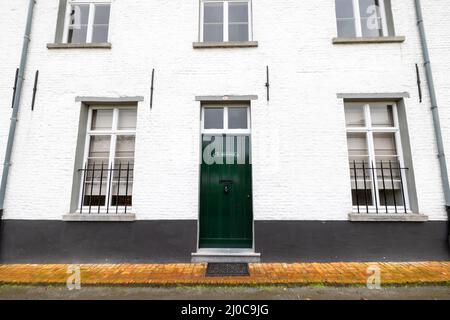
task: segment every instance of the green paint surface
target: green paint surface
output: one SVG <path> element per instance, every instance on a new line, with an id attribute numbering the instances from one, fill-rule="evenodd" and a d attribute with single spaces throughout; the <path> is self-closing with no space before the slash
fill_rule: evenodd
<path id="1" fill-rule="evenodd" d="M 216 161 L 212 164 L 205 162 L 205 157 L 202 157 L 201 172 L 200 201 L 200 235 L 199 242 L 200 248 L 251 248 L 253 235 L 252 193 L 252 167 L 250 161 L 250 136 L 238 136 L 222 135 L 220 136 L 204 136 L 202 143 L 202 151 L 208 150 L 209 140 L 223 139 L 222 147 L 210 152 Z M 242 142 L 243 147 L 239 148 L 238 139 Z M 226 139 L 228 139 L 228 146 L 234 146 L 231 148 L 227 147 Z"/>

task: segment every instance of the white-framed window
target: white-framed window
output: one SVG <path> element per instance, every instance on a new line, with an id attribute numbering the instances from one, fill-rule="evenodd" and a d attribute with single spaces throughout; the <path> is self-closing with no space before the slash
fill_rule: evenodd
<path id="1" fill-rule="evenodd" d="M 391 0 L 335 0 L 338 37 L 346 38 L 365 37 L 378 37 L 395 36 L 391 4 Z"/>
<path id="2" fill-rule="evenodd" d="M 106 43 L 109 39 L 109 27 L 110 19 L 111 3 L 107 1 L 102 1 L 92 0 L 88 1 L 76 0 L 69 0 L 67 6 L 64 30 L 63 38 L 63 42 L 68 43 Z"/>
<path id="3" fill-rule="evenodd" d="M 84 155 L 84 165 L 81 171 L 81 192 L 79 209 L 81 213 L 111 213 L 131 210 L 133 195 L 134 167 L 137 113 L 137 107 L 94 106 L 89 108 Z"/>
<path id="4" fill-rule="evenodd" d="M 406 178 L 407 167 L 405 169 L 402 147 L 397 106 L 395 102 L 345 102 L 345 113 L 352 196 L 354 211 L 372 213 L 406 213 L 409 209 L 409 201 Z"/>
<path id="5" fill-rule="evenodd" d="M 250 41 L 252 38 L 252 23 L 251 0 L 201 0 L 200 21 L 200 41 L 205 42 L 241 42 Z"/>
<path id="6" fill-rule="evenodd" d="M 250 107 L 245 104 L 241 104 L 219 105 L 212 104 L 202 106 L 201 126 L 203 134 L 250 134 L 251 130 Z"/>

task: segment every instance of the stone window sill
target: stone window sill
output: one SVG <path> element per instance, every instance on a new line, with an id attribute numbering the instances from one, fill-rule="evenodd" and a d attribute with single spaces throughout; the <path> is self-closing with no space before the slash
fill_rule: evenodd
<path id="1" fill-rule="evenodd" d="M 378 43 L 401 43 L 405 41 L 406 40 L 404 36 L 398 36 L 394 37 L 367 37 L 345 38 L 333 38 L 332 40 L 333 44 L 357 44 Z"/>
<path id="2" fill-rule="evenodd" d="M 193 48 L 197 49 L 212 48 L 239 48 L 254 47 L 258 47 L 258 42 L 256 41 L 247 41 L 245 42 L 194 42 L 193 44 Z"/>
<path id="3" fill-rule="evenodd" d="M 350 213 L 348 217 L 349 221 L 356 222 L 424 222 L 428 221 L 428 216 L 420 214 L 377 214 L 355 213 Z"/>
<path id="4" fill-rule="evenodd" d="M 48 43 L 47 46 L 48 49 L 110 49 L 112 48 L 112 44 L 110 43 Z"/>
<path id="5" fill-rule="evenodd" d="M 135 214 L 131 213 L 121 214 L 109 213 L 111 214 L 87 214 L 72 213 L 63 215 L 63 221 L 74 222 L 83 222 L 81 221 L 90 222 L 131 222 L 136 220 Z"/>

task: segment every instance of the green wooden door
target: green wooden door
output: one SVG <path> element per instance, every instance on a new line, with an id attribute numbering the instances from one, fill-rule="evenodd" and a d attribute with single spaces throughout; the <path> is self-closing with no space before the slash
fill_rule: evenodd
<path id="1" fill-rule="evenodd" d="M 252 169 L 250 161 L 250 136 L 227 135 L 213 136 L 204 135 L 202 145 L 203 154 L 201 168 L 200 205 L 200 221 L 199 244 L 200 248 L 252 248 L 253 230 L 252 199 Z M 223 143 L 213 151 L 207 148 L 217 139 L 222 139 Z M 205 159 L 205 154 L 210 155 L 214 158 L 214 163 Z"/>

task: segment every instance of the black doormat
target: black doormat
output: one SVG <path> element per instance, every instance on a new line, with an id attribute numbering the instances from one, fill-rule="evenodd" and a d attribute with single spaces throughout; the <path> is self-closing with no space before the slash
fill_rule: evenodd
<path id="1" fill-rule="evenodd" d="M 250 276 L 248 267 L 248 263 L 208 263 L 206 273 L 206 277 L 213 277 L 234 276 Z"/>

